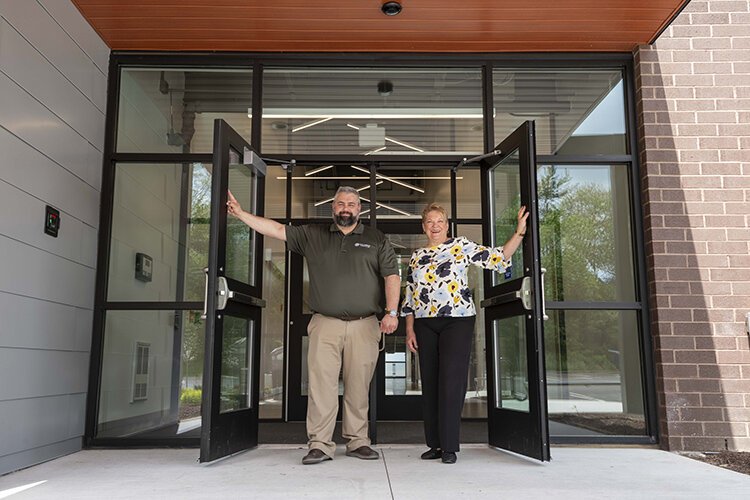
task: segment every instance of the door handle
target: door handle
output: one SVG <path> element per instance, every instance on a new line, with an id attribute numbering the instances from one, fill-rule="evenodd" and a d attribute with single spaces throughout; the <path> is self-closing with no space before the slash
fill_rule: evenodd
<path id="1" fill-rule="evenodd" d="M 527 310 L 532 310 L 531 289 L 531 278 L 527 276 L 522 279 L 520 288 L 517 290 L 483 300 L 480 304 L 480 307 L 484 308 L 503 304 L 516 301 L 520 299 L 524 308 Z"/>
<path id="2" fill-rule="evenodd" d="M 209 267 L 204 268 L 205 279 L 204 296 L 203 311 L 201 315 L 201 319 L 205 320 L 207 317 L 207 304 L 208 294 L 209 280 L 208 273 Z"/>
<path id="3" fill-rule="evenodd" d="M 222 277 L 218 277 L 217 288 L 217 293 L 218 297 L 217 304 L 217 310 L 223 310 L 230 299 L 244 304 L 259 307 L 265 307 L 266 301 L 249 295 L 234 291 L 230 289 L 226 278 Z"/>
<path id="4" fill-rule="evenodd" d="M 550 318 L 546 313 L 545 289 L 545 275 L 547 271 L 546 268 L 541 267 L 541 293 L 542 319 L 546 321 Z"/>

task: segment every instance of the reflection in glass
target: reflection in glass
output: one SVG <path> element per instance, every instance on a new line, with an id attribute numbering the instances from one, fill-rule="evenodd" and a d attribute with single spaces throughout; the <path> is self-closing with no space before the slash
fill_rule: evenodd
<path id="1" fill-rule="evenodd" d="M 115 301 L 203 301 L 205 280 L 203 270 L 207 264 L 211 193 L 211 165 L 199 163 L 172 164 L 116 164 L 107 300 Z M 151 278 L 136 277 L 134 272 L 137 253 L 148 255 L 152 262 Z"/>
<path id="2" fill-rule="evenodd" d="M 452 153 L 476 154 L 483 151 L 482 76 L 480 68 L 409 69 L 405 68 L 298 68 L 264 68 L 262 149 L 264 153 L 349 154 L 366 154 L 375 157 L 393 154 L 410 155 Z"/>
<path id="3" fill-rule="evenodd" d="M 516 316 L 493 321 L 493 335 L 495 371 L 495 408 L 502 409 L 529 412 L 529 390 L 528 365 L 526 343 L 526 323 L 525 316 Z"/>
<path id="4" fill-rule="evenodd" d="M 283 368 L 285 350 L 284 335 L 285 318 L 284 314 L 285 300 L 285 242 L 271 238 L 264 238 L 263 276 L 263 295 L 268 305 L 263 309 L 260 345 L 261 352 L 260 363 L 262 390 L 260 396 L 259 418 L 264 419 L 282 417 L 282 406 L 284 381 Z"/>
<path id="5" fill-rule="evenodd" d="M 457 211 L 456 217 L 464 219 L 482 219 L 481 191 L 481 181 L 480 170 L 476 168 L 463 167 L 457 171 L 456 191 Z M 478 242 L 481 240 L 472 240 Z"/>
<path id="6" fill-rule="evenodd" d="M 292 218 L 322 218 L 332 221 L 332 203 L 337 189 L 341 186 L 351 186 L 359 192 L 361 205 L 360 219 L 368 219 L 370 210 L 370 180 L 369 167 L 356 165 L 324 165 L 312 167 L 295 168 L 292 180 Z"/>
<path id="7" fill-rule="evenodd" d="M 417 355 L 408 350 L 405 343 L 405 322 L 402 318 L 399 322 L 398 328 L 393 334 L 385 336 L 385 395 L 418 395 L 422 393 Z M 399 301 L 400 305 L 404 299 L 409 262 L 413 252 L 427 243 L 424 235 L 414 234 L 389 234 L 385 234 L 390 242 L 396 255 L 399 275 L 401 279 L 401 288 Z"/>
<path id="8" fill-rule="evenodd" d="M 484 297 L 484 270 L 475 266 L 467 267 L 468 275 L 468 283 L 477 311 L 477 315 L 474 327 L 474 341 L 470 356 L 467 392 L 461 418 L 487 418 L 487 390 L 484 309 L 479 306 Z M 464 236 L 475 242 L 482 242 L 482 225 L 464 225 L 457 226 L 457 235 Z"/>
<path id="9" fill-rule="evenodd" d="M 494 120 L 495 144 L 500 142 L 526 120 L 535 120 L 537 154 L 561 155 L 625 154 L 627 150 L 624 91 L 621 69 L 588 69 L 584 70 L 548 69 L 494 69 L 493 74 Z"/>
<path id="10" fill-rule="evenodd" d="M 265 193 L 264 216 L 270 218 L 286 218 L 286 183 L 287 171 L 278 165 L 268 165 L 265 180 L 264 189 Z"/>
<path id="11" fill-rule="evenodd" d="M 515 150 L 489 170 L 489 184 L 492 195 L 490 202 L 490 211 L 491 219 L 495 221 L 493 226 L 491 246 L 496 247 L 503 245 L 512 235 L 516 228 L 518 211 L 520 207 L 520 171 L 518 150 Z M 513 256 L 504 256 L 512 259 L 512 266 L 502 273 L 493 270 L 492 275 L 493 285 L 519 278 L 524 275 L 523 252 L 518 250 Z"/>
<path id="12" fill-rule="evenodd" d="M 631 201 L 628 186 L 628 168 L 624 165 L 593 165 L 581 166 L 566 165 L 562 166 L 541 166 L 537 171 L 542 265 L 547 269 L 545 288 L 547 301 L 635 301 L 635 268 L 633 260 L 630 212 Z"/>
<path id="13" fill-rule="evenodd" d="M 239 69 L 161 68 L 123 68 L 120 73 L 120 88 L 117 131 L 117 151 L 139 153 L 210 153 L 213 149 L 213 136 L 214 120 L 220 118 L 226 121 L 249 143 L 251 135 L 251 120 L 248 112 L 252 104 L 252 71 Z"/>
<path id="14" fill-rule="evenodd" d="M 226 246 L 226 271 L 225 276 L 251 285 L 255 285 L 255 244 L 256 232 L 236 217 L 227 217 Z M 245 210 L 255 214 L 257 205 L 257 174 L 252 167 L 242 164 L 242 154 L 230 148 L 229 183 L 229 190 Z"/>
<path id="15" fill-rule="evenodd" d="M 225 315 L 223 321 L 223 331 L 221 359 L 220 413 L 238 410 L 252 407 L 252 390 L 253 386 L 252 373 L 252 350 L 254 331 L 254 322 L 247 319 Z"/>
<path id="16" fill-rule="evenodd" d="M 400 219 L 409 218 L 421 220 L 422 211 L 429 203 L 436 203 L 442 206 L 451 218 L 451 202 L 450 169 L 416 169 L 412 168 L 406 169 L 381 169 L 376 172 L 377 186 L 377 218 L 382 219 Z"/>
<path id="17" fill-rule="evenodd" d="M 636 311 L 566 310 L 549 310 L 550 320 L 545 323 L 545 350 L 549 414 L 551 420 L 560 424 L 555 429 L 555 434 L 567 435 L 596 434 L 641 435 L 646 434 L 638 332 L 638 316 Z"/>
<path id="18" fill-rule="evenodd" d="M 97 426 L 97 437 L 138 437 L 146 432 L 151 438 L 198 437 L 200 432 L 204 352 L 205 323 L 200 318 L 201 311 L 147 310 L 111 311 L 106 312 Z"/>

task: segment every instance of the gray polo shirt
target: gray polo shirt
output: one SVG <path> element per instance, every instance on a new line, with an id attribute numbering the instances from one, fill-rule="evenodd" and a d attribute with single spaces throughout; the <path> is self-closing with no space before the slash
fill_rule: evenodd
<path id="1" fill-rule="evenodd" d="M 330 317 L 358 317 L 367 316 L 382 311 L 384 305 L 381 301 L 384 277 L 398 273 L 397 260 L 393 248 L 383 233 L 360 222 L 349 235 L 344 235 L 335 224 L 323 225 L 286 226 L 286 244 L 288 250 L 302 255 L 307 259 L 310 276 L 310 306 L 313 311 Z"/>

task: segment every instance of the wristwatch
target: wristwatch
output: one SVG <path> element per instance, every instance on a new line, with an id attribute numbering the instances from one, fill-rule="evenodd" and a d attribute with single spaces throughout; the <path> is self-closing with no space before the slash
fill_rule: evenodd
<path id="1" fill-rule="evenodd" d="M 390 310 L 386 309 L 386 313 L 387 312 L 389 316 L 394 317 L 398 317 L 398 312 L 396 309 Z"/>

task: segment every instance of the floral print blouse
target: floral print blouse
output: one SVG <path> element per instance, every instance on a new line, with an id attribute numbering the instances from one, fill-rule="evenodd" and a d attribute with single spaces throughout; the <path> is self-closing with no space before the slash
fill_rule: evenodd
<path id="1" fill-rule="evenodd" d="M 417 318 L 440 317 L 464 317 L 476 315 L 476 310 L 468 284 L 468 266 L 473 265 L 487 269 L 502 271 L 511 266 L 511 260 L 505 258 L 502 247 L 492 248 L 477 244 L 464 237 L 450 238 L 440 245 L 418 249 L 412 254 L 407 275 L 405 295 L 401 311 L 402 317 L 412 313 Z"/>

